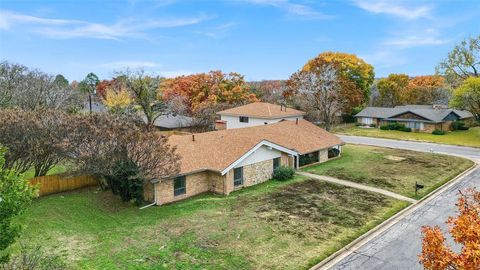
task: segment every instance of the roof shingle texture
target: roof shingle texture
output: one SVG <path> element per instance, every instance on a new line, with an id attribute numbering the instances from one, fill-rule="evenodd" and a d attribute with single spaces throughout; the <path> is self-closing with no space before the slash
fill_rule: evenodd
<path id="1" fill-rule="evenodd" d="M 170 145 L 175 146 L 180 157 L 180 174 L 185 174 L 198 171 L 209 170 L 220 172 L 226 168 L 241 157 L 256 145 L 264 140 L 277 144 L 289 149 L 296 151 L 300 154 L 308 153 L 344 143 L 338 137 L 311 123 L 305 120 L 299 120 L 297 125 L 295 121 L 282 121 L 277 123 L 259 126 L 235 129 L 231 129 L 194 134 L 195 140 L 194 142 L 191 135 L 173 135 L 169 137 L 169 141 Z"/>
<path id="2" fill-rule="evenodd" d="M 297 110 L 290 108 L 283 107 L 279 105 L 269 103 L 259 102 L 255 102 L 249 104 L 229 109 L 218 112 L 217 114 L 224 115 L 247 116 L 251 117 L 255 117 L 267 119 L 272 118 L 278 118 L 290 116 L 297 116 L 304 115 L 305 112 Z"/>

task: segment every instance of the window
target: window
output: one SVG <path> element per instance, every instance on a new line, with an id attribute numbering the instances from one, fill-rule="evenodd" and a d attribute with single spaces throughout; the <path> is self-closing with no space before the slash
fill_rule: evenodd
<path id="1" fill-rule="evenodd" d="M 368 125 L 373 123 L 373 118 L 362 118 L 362 122 L 363 124 L 367 124 Z"/>
<path id="2" fill-rule="evenodd" d="M 406 124 L 406 128 L 407 127 L 418 130 L 423 130 L 423 123 L 421 122 L 407 122 Z"/>
<path id="3" fill-rule="evenodd" d="M 174 196 L 176 196 L 181 195 L 186 193 L 186 178 L 185 176 L 182 176 L 174 178 Z"/>
<path id="4" fill-rule="evenodd" d="M 243 167 L 239 167 L 234 169 L 234 184 L 235 188 L 237 186 L 243 185 Z"/>
<path id="5" fill-rule="evenodd" d="M 273 161 L 273 170 L 275 170 L 280 167 L 280 157 L 276 158 L 274 158 Z"/>
<path id="6" fill-rule="evenodd" d="M 249 118 L 244 116 L 240 116 L 239 119 L 240 122 L 244 123 L 248 123 L 249 122 Z"/>

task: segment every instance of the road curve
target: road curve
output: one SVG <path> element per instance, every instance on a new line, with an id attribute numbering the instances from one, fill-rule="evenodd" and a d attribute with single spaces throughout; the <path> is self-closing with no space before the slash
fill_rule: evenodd
<path id="1" fill-rule="evenodd" d="M 354 269 L 424 269 L 418 262 L 418 256 L 421 251 L 421 227 L 425 225 L 439 225 L 445 232 L 446 228 L 445 222 L 448 217 L 455 214 L 455 204 L 459 190 L 474 187 L 480 188 L 480 169 L 478 165 L 475 169 L 466 174 L 440 193 L 436 194 L 428 201 L 403 217 L 399 221 L 358 248 L 350 251 L 348 255 L 327 264 L 323 268 L 339 270 Z M 469 158 L 480 164 L 480 149 L 448 145 L 408 141 L 401 141 L 367 137 L 347 136 L 339 135 L 346 143 L 372 145 L 377 146 L 447 154 Z"/>

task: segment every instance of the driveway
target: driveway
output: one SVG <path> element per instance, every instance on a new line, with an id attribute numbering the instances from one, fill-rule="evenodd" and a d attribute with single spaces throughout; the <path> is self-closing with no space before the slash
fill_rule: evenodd
<path id="1" fill-rule="evenodd" d="M 446 226 L 445 222 L 450 215 L 455 215 L 455 204 L 459 190 L 474 187 L 480 188 L 480 168 L 477 167 L 440 193 L 435 194 L 433 198 L 402 218 L 396 223 L 361 246 L 339 260 L 334 260 L 325 267 L 331 269 L 424 269 L 418 262 L 418 256 L 421 251 L 421 227 L 425 225 L 439 225 L 445 232 Z M 345 142 L 355 144 L 364 144 L 377 146 L 397 148 L 428 152 L 442 153 L 470 158 L 480 163 L 480 149 L 464 147 L 426 143 L 351 136 L 340 136 Z"/>

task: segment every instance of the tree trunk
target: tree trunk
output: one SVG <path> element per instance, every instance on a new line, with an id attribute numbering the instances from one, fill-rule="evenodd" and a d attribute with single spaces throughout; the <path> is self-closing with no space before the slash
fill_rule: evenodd
<path id="1" fill-rule="evenodd" d="M 90 92 L 89 94 L 89 109 L 90 115 L 92 112 L 92 98 Z"/>

